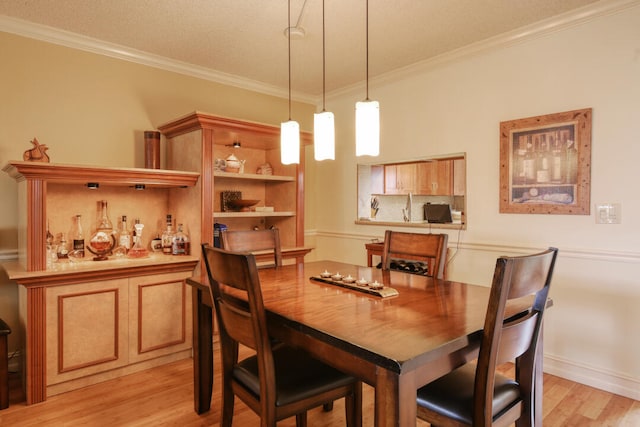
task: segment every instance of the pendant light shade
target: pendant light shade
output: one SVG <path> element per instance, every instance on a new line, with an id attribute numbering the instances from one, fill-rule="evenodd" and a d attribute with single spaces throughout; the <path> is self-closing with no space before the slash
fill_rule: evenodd
<path id="1" fill-rule="evenodd" d="M 356 103 L 356 156 L 379 156 L 380 127 L 380 122 L 379 105 L 378 101 L 367 100 Z"/>
<path id="2" fill-rule="evenodd" d="M 368 19 L 369 13 L 368 0 L 366 2 L 366 100 L 356 103 L 356 156 L 365 156 L 363 155 L 375 156 L 379 156 L 380 136 L 380 124 L 379 103 L 369 99 L 369 55 L 368 51 L 369 39 L 369 26 Z"/>
<path id="3" fill-rule="evenodd" d="M 292 164 L 298 164 L 300 157 L 300 131 L 298 122 L 291 120 L 281 123 L 281 163 L 285 165 Z"/>
<path id="4" fill-rule="evenodd" d="M 327 160 L 335 160 L 335 130 L 334 117 L 333 113 L 325 111 L 325 104 L 326 82 L 325 78 L 326 74 L 325 69 L 325 2 L 322 0 L 322 17 L 323 63 L 323 99 L 322 112 L 314 114 L 314 157 L 316 161 Z"/>
<path id="5" fill-rule="evenodd" d="M 314 157 L 316 161 L 327 160 L 335 160 L 335 134 L 334 115 L 332 112 L 322 111 L 324 112 L 314 114 Z"/>
<path id="6" fill-rule="evenodd" d="M 281 156 L 281 163 L 285 165 L 292 164 L 300 164 L 300 131 L 298 122 L 292 120 L 291 117 L 291 25 L 290 21 L 291 13 L 291 1 L 289 0 L 288 3 L 288 24 L 286 33 L 288 41 L 288 80 L 289 91 L 288 95 L 289 111 L 289 120 L 281 123 L 281 140 L 280 144 Z"/>

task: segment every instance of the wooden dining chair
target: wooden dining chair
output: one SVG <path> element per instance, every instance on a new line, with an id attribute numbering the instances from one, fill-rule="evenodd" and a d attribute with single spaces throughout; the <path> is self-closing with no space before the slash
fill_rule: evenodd
<path id="1" fill-rule="evenodd" d="M 443 280 L 446 260 L 448 234 L 434 234 L 397 232 L 386 229 L 382 257 L 382 270 L 390 270 L 392 261 L 398 259 L 420 261 L 426 261 L 428 265 L 427 275 L 439 279 Z"/>
<path id="2" fill-rule="evenodd" d="M 254 253 L 262 251 L 266 251 L 273 254 L 274 259 L 272 263 L 260 263 L 259 268 L 279 267 L 283 264 L 279 232 L 276 227 L 271 229 L 255 230 L 225 230 L 221 231 L 221 244 L 223 249 L 235 252 L 247 252 Z"/>
<path id="3" fill-rule="evenodd" d="M 307 410 L 344 397 L 347 426 L 360 427 L 362 423 L 362 386 L 360 381 L 312 357 L 302 350 L 280 343 L 273 345 L 268 333 L 268 327 L 254 254 L 231 252 L 204 244 L 202 248 L 219 328 L 222 363 L 222 427 L 231 427 L 234 409 L 234 399 L 236 395 L 261 418 L 261 427 L 275 427 L 277 421 L 296 415 L 296 426 L 303 427 L 307 425 Z M 239 360 L 239 343 L 254 350 L 255 354 L 243 360 Z"/>
<path id="4" fill-rule="evenodd" d="M 497 258 L 480 347 L 478 361 L 467 364 L 423 387 L 418 390 L 417 405 L 418 417 L 428 422 L 433 426 L 507 426 L 517 421 L 517 425 L 533 425 L 536 351 L 553 271 L 558 249 L 550 248 L 545 251 L 534 255 Z M 506 319 L 505 312 L 508 301 L 526 297 L 531 298 L 530 308 Z M 515 361 L 516 370 L 515 380 L 496 373 L 496 366 L 509 361 Z"/>

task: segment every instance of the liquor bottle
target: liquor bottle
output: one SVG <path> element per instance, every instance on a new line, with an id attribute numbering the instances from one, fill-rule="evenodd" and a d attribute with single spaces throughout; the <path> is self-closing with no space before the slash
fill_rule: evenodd
<path id="1" fill-rule="evenodd" d="M 555 140 L 553 145 L 551 166 L 552 170 L 552 181 L 555 183 L 563 183 L 563 172 L 562 168 L 563 164 L 563 157 L 561 149 L 560 142 L 559 132 L 555 132 Z"/>
<path id="2" fill-rule="evenodd" d="M 550 180 L 550 155 L 546 141 L 546 137 L 543 133 L 539 138 L 537 146 L 537 157 L 536 180 L 539 183 L 548 183 Z"/>
<path id="3" fill-rule="evenodd" d="M 123 247 L 127 253 L 131 249 L 132 245 L 132 241 L 131 234 L 128 229 L 127 222 L 127 218 L 125 214 L 121 218 L 119 233 L 119 246 Z"/>
<path id="4" fill-rule="evenodd" d="M 115 236 L 112 224 L 108 216 L 108 206 L 106 200 L 100 200 L 98 203 L 98 214 L 96 224 L 96 230 L 91 237 L 87 249 L 96 256 L 92 260 L 97 261 L 106 260 L 118 243 Z"/>
<path id="5" fill-rule="evenodd" d="M 176 233 L 174 235 L 172 241 L 172 255 L 188 255 L 187 246 L 190 252 L 190 246 L 188 236 L 184 233 L 183 228 L 183 224 L 178 224 L 178 228 Z"/>
<path id="6" fill-rule="evenodd" d="M 71 241 L 71 249 L 74 253 L 75 258 L 83 258 L 85 255 L 84 235 L 81 223 L 81 216 L 82 215 L 78 214 L 74 216 L 71 229 L 69 233 L 69 237 Z"/>
<path id="7" fill-rule="evenodd" d="M 524 164 L 526 152 L 526 140 L 525 136 L 521 135 L 518 138 L 518 143 L 514 144 L 513 153 L 513 161 L 512 178 L 512 182 L 517 185 L 525 183 L 525 169 Z"/>
<path id="8" fill-rule="evenodd" d="M 64 233 L 61 233 L 57 248 L 57 258 L 60 259 L 68 259 L 69 250 L 69 246 L 68 242 Z"/>
<path id="9" fill-rule="evenodd" d="M 135 245 L 140 239 L 141 238 L 138 233 L 138 228 L 135 226 L 141 223 L 139 218 L 134 219 L 134 223 L 133 228 L 131 233 L 132 237 L 132 245 Z"/>
<path id="10" fill-rule="evenodd" d="M 108 216 L 108 204 L 106 200 L 102 200 L 98 202 L 98 217 L 96 225 L 96 230 L 104 231 L 108 231 L 109 233 L 113 233 L 113 226 Z"/>
<path id="11" fill-rule="evenodd" d="M 162 250 L 163 254 L 170 255 L 172 254 L 172 247 L 174 232 L 172 228 L 172 218 L 171 214 L 166 214 L 166 228 L 162 235 Z"/>
<path id="12" fill-rule="evenodd" d="M 524 171 L 525 183 L 534 183 L 536 176 L 536 168 L 535 161 L 536 159 L 532 142 L 531 135 L 527 135 L 527 141 L 526 150 L 524 162 Z"/>
<path id="13" fill-rule="evenodd" d="M 566 147 L 566 163 L 565 172 L 566 176 L 565 181 L 568 184 L 577 184 L 577 173 L 578 161 L 577 152 L 574 140 L 567 140 Z"/>

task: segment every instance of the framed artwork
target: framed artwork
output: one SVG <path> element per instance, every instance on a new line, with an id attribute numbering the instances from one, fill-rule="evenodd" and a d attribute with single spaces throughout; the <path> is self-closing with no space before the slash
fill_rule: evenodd
<path id="1" fill-rule="evenodd" d="M 590 215 L 590 181 L 592 108 L 500 122 L 500 213 L 557 214 Z"/>

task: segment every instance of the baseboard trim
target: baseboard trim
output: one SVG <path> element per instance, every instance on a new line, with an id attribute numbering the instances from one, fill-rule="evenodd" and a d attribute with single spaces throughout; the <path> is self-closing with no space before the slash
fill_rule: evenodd
<path id="1" fill-rule="evenodd" d="M 610 372 L 584 365 L 579 365 L 566 359 L 550 355 L 545 355 L 544 360 L 544 372 L 592 387 L 640 401 L 640 381 L 621 374 L 620 373 Z"/>

